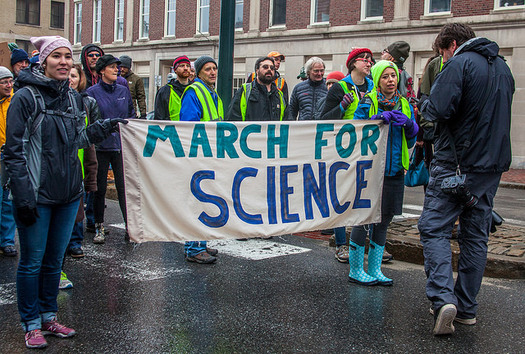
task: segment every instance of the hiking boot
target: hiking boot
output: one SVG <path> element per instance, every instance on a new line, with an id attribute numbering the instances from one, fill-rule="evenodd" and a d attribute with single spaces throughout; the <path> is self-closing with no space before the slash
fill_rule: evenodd
<path id="1" fill-rule="evenodd" d="M 216 257 L 212 256 L 205 251 L 191 257 L 190 256 L 186 256 L 186 260 L 189 262 L 195 262 L 201 264 L 209 264 L 214 263 L 217 259 Z"/>
<path id="2" fill-rule="evenodd" d="M 48 344 L 43 335 L 40 329 L 36 329 L 31 331 L 26 332 L 25 337 L 25 341 L 26 347 L 31 349 L 36 348 L 43 348 L 47 347 Z"/>
<path id="3" fill-rule="evenodd" d="M 55 320 L 51 320 L 53 321 L 46 322 L 42 324 L 42 334 L 45 335 L 53 335 L 62 338 L 66 338 L 74 336 L 77 333 L 74 329 L 66 327 L 60 324 Z"/>
<path id="4" fill-rule="evenodd" d="M 349 250 L 348 246 L 344 245 L 342 245 L 336 247 L 335 257 L 339 262 L 344 263 L 348 263 L 349 261 Z"/>
<path id="5" fill-rule="evenodd" d="M 84 257 L 84 253 L 82 247 L 73 247 L 75 248 L 70 248 L 68 251 L 69 255 L 73 258 L 80 258 Z"/>
<path id="6" fill-rule="evenodd" d="M 106 231 L 104 227 L 101 223 L 97 224 L 96 223 L 95 231 L 95 235 L 93 239 L 93 243 L 96 244 L 101 244 L 105 243 L 106 237 Z"/>
<path id="7" fill-rule="evenodd" d="M 216 257 L 218 254 L 219 253 L 217 249 L 212 248 L 208 248 L 207 246 L 206 251 L 210 256 Z"/>
<path id="8" fill-rule="evenodd" d="M 433 335 L 437 336 L 440 335 L 446 335 L 453 334 L 455 330 L 453 323 L 457 312 L 456 306 L 453 304 L 444 304 L 434 315 L 434 324 Z"/>
<path id="9" fill-rule="evenodd" d="M 59 285 L 59 288 L 60 290 L 69 289 L 73 287 L 73 283 L 68 279 L 66 273 L 62 271 L 61 274 Z"/>
<path id="10" fill-rule="evenodd" d="M 13 257 L 17 256 L 18 253 L 15 247 L 11 245 L 7 245 L 9 246 L 1 247 L 0 248 L 0 254 L 1 252 L 4 256 Z"/>
<path id="11" fill-rule="evenodd" d="M 389 253 L 385 250 L 384 250 L 382 258 L 382 262 L 385 263 L 389 262 L 393 260 L 393 255 Z"/>

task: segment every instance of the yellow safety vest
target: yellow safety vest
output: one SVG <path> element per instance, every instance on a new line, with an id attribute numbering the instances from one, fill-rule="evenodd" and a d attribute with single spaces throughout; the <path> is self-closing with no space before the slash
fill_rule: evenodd
<path id="1" fill-rule="evenodd" d="M 348 87 L 347 82 L 343 81 L 339 81 L 338 83 L 339 83 L 343 90 L 345 94 L 351 93 L 353 97 L 353 100 L 351 104 L 347 108 L 343 117 L 343 119 L 352 119 L 354 118 L 354 114 L 358 106 L 359 100 L 360 100 L 358 96 L 355 91 L 355 89 L 353 90 L 349 90 Z"/>
<path id="2" fill-rule="evenodd" d="M 408 170 L 409 164 L 409 156 L 406 138 L 404 133 L 404 129 L 402 127 L 402 165 L 405 170 Z M 378 91 L 374 90 L 366 95 L 371 99 L 372 103 L 369 112 L 369 118 L 378 113 L 378 105 L 377 92 Z M 401 107 L 401 112 L 407 116 L 407 117 L 411 118 L 411 114 L 410 105 L 408 101 L 402 96 L 400 97 Z"/>
<path id="3" fill-rule="evenodd" d="M 250 83 L 245 83 L 241 86 L 243 86 L 243 90 L 240 101 L 240 106 L 242 118 L 243 121 L 245 121 L 246 112 L 247 108 L 247 97 L 249 98 L 252 88 L 253 81 Z M 282 122 L 284 115 L 286 105 L 284 101 L 283 93 L 279 90 L 278 91 L 280 102 L 280 119 Z"/>
<path id="4" fill-rule="evenodd" d="M 217 94 L 218 102 L 218 107 L 216 107 L 213 99 L 210 93 L 205 85 L 200 82 L 196 81 L 185 89 L 184 94 L 187 90 L 192 89 L 195 91 L 196 95 L 202 106 L 202 116 L 201 121 L 223 120 L 224 114 L 223 106 L 221 98 Z"/>
<path id="5" fill-rule="evenodd" d="M 174 89 L 173 85 L 168 84 L 170 88 L 169 107 L 169 112 L 170 120 L 173 121 L 178 121 L 180 120 L 181 98 Z"/>

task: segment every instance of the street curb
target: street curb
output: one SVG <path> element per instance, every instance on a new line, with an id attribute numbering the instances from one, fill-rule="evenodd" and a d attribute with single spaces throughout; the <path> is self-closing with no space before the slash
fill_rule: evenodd
<path id="1" fill-rule="evenodd" d="M 507 182 L 500 182 L 499 187 L 503 188 L 516 189 L 525 189 L 525 184 L 521 183 Z"/>

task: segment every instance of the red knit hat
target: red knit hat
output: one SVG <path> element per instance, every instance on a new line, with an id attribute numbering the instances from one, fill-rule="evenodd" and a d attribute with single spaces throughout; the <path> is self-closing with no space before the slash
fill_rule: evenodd
<path id="1" fill-rule="evenodd" d="M 355 58 L 359 55 L 363 53 L 367 53 L 371 56 L 373 55 L 370 49 L 366 48 L 354 48 L 349 54 L 346 63 L 346 67 L 348 68 L 350 61 Z"/>
<path id="2" fill-rule="evenodd" d="M 343 79 L 345 76 L 342 72 L 338 71 L 334 71 L 334 72 L 329 73 L 326 78 L 326 82 L 328 83 L 333 82 L 337 82 Z"/>
<path id="3" fill-rule="evenodd" d="M 186 55 L 183 55 L 176 58 L 175 59 L 173 63 L 173 67 L 175 71 L 176 70 L 179 64 L 185 62 L 191 65 L 191 63 L 189 59 Z"/>

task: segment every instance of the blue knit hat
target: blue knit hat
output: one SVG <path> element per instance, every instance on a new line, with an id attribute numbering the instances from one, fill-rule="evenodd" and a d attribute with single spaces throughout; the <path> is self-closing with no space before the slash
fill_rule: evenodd
<path id="1" fill-rule="evenodd" d="M 29 57 L 27 52 L 22 49 L 14 49 L 11 54 L 11 66 L 12 66 L 17 63 L 24 60 L 29 60 Z"/>

